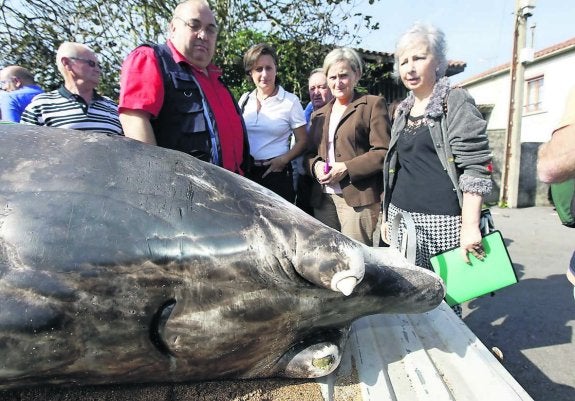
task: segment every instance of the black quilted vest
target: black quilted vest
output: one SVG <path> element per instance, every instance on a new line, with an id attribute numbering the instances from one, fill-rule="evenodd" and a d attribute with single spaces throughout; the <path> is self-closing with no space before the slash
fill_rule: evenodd
<path id="1" fill-rule="evenodd" d="M 164 98 L 162 108 L 157 118 L 151 121 L 158 146 L 185 152 L 201 160 L 209 162 L 211 153 L 211 142 L 207 124 L 205 118 L 201 93 L 193 76 L 191 69 L 188 65 L 176 63 L 169 48 L 166 44 L 146 44 L 154 49 L 161 69 L 164 83 Z"/>

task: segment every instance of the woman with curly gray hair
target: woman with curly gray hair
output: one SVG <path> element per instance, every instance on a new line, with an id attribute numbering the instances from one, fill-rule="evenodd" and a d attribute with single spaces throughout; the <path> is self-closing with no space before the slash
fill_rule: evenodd
<path id="1" fill-rule="evenodd" d="M 469 262 L 468 253 L 483 258 L 479 222 L 483 196 L 491 192 L 491 154 L 486 133 L 486 123 L 470 95 L 462 88 L 451 88 L 445 74 L 447 69 L 446 46 L 443 32 L 432 26 L 417 23 L 398 39 L 395 54 L 395 72 L 410 92 L 405 100 L 399 105 L 392 129 L 392 138 L 384 165 L 385 194 L 382 208 L 390 223 L 398 212 L 409 212 L 415 221 L 417 236 L 416 264 L 431 269 L 430 256 L 460 245 L 463 259 Z"/>

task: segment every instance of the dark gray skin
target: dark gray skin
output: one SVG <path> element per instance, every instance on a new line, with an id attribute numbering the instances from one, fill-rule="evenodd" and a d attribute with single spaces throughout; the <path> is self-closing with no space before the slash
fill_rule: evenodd
<path id="1" fill-rule="evenodd" d="M 181 153 L 144 144 L 125 138 L 40 127 L 0 124 L 0 389 L 51 383 L 90 384 L 195 381 L 234 378 L 293 377 L 310 378 L 329 374 L 337 367 L 350 325 L 358 317 L 378 313 L 419 313 L 435 308 L 444 297 L 444 287 L 437 275 L 407 263 L 396 251 L 366 247 L 328 228 L 274 194 L 244 178 Z"/>

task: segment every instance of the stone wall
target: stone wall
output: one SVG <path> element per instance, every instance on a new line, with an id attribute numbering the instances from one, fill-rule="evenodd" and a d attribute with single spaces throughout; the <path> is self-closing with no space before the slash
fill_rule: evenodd
<path id="1" fill-rule="evenodd" d="M 537 156 L 538 149 L 541 144 L 540 142 L 525 142 L 521 144 L 521 156 L 520 167 L 518 207 L 545 206 L 549 206 L 548 193 L 548 185 L 538 181 L 536 172 Z M 501 188 L 501 176 L 505 144 L 505 130 L 489 130 L 488 133 L 490 144 L 493 154 L 493 191 L 484 201 L 489 204 L 498 204 Z"/>

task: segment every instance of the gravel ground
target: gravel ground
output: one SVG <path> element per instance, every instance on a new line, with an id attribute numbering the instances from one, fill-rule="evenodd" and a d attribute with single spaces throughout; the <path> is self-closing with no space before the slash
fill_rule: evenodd
<path id="1" fill-rule="evenodd" d="M 103 386 L 69 387 L 41 387 L 14 391 L 0 392 L 0 401 L 160 401 L 324 401 L 319 385 L 313 380 L 264 379 L 266 380 L 239 380 L 169 385 L 125 385 Z M 334 401 L 361 401 L 361 394 L 356 380 L 345 380 L 334 385 Z"/>

